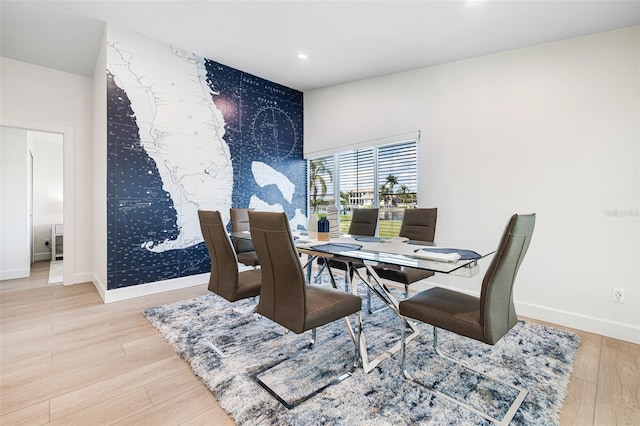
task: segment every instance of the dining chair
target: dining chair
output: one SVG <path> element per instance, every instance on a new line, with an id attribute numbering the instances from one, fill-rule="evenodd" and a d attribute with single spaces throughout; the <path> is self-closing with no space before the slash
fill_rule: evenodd
<path id="1" fill-rule="evenodd" d="M 401 237 L 407 238 L 417 244 L 432 245 L 434 241 L 437 217 L 437 208 L 416 208 L 416 209 L 405 209 L 399 235 Z M 414 283 L 433 276 L 434 272 L 422 269 L 382 263 L 372 267 L 380 278 L 400 283 L 404 285 L 404 290 L 405 298 L 408 297 L 409 286 Z M 367 310 L 371 314 L 370 291 L 368 288 L 367 297 Z"/>
<path id="2" fill-rule="evenodd" d="M 378 208 L 359 208 L 353 210 L 352 215 L 351 222 L 348 229 L 348 234 L 358 236 L 375 236 L 376 231 L 378 224 Z M 326 267 L 337 269 L 345 271 L 345 290 L 349 282 L 349 278 L 346 273 L 349 269 L 349 261 L 353 268 L 362 268 L 365 266 L 362 262 L 347 258 L 339 257 L 333 257 L 329 259 L 321 257 L 319 257 L 317 263 L 321 266 L 316 278 L 316 282 Z"/>
<path id="3" fill-rule="evenodd" d="M 231 302 L 246 298 L 260 295 L 261 277 L 261 271 L 256 269 L 239 272 L 238 267 L 238 261 L 219 211 L 198 210 L 201 231 L 211 259 L 211 272 L 208 287 L 209 291 L 213 292 Z"/>
<path id="4" fill-rule="evenodd" d="M 239 262 L 245 265 L 255 267 L 259 266 L 259 261 L 251 240 L 249 239 L 232 238 L 233 246 Z M 253 210 L 248 208 L 230 208 L 231 226 L 232 232 L 249 232 L 249 224 L 248 211 Z"/>
<path id="5" fill-rule="evenodd" d="M 401 368 L 405 378 L 438 393 L 447 399 L 470 410 L 495 423 L 508 425 L 526 396 L 528 392 L 524 389 L 491 376 L 478 369 L 467 365 L 441 352 L 437 346 L 437 329 L 439 328 L 492 345 L 496 344 L 518 321 L 513 300 L 513 288 L 517 273 L 530 244 L 535 224 L 535 214 L 520 215 L 515 214 L 510 219 L 504 231 L 495 254 L 484 276 L 479 297 L 439 287 L 435 287 L 421 292 L 399 303 L 399 313 L 403 319 L 401 330 Z M 433 325 L 433 350 L 442 357 L 516 390 L 518 395 L 501 421 L 469 405 L 430 387 L 412 376 L 405 365 L 406 349 L 405 332 L 407 320 L 416 320 Z"/>
<path id="6" fill-rule="evenodd" d="M 304 272 L 293 240 L 287 216 L 283 213 L 249 211 L 251 236 L 260 261 L 262 272 L 262 284 L 257 313 L 279 324 L 298 335 L 311 329 L 311 343 L 295 354 L 262 367 L 250 375 L 255 382 L 286 407 L 290 409 L 307 400 L 332 385 L 346 379 L 359 364 L 360 360 L 359 344 L 361 324 L 360 319 L 361 300 L 358 296 L 335 289 L 316 285 L 307 285 Z M 353 336 L 355 349 L 355 356 L 353 365 L 348 373 L 342 375 L 328 384 L 289 403 L 261 380 L 259 376 L 274 367 L 306 350 L 313 349 L 316 337 L 316 328 L 356 313 L 356 324 L 357 336 Z"/>

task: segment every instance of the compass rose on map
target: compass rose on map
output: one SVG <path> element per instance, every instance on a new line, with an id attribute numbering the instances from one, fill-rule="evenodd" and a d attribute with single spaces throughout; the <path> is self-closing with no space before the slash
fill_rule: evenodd
<path id="1" fill-rule="evenodd" d="M 254 117 L 251 124 L 251 133 L 254 141 L 262 153 L 271 159 L 278 160 L 284 159 L 291 155 L 295 150 L 297 143 L 297 135 L 294 123 L 286 112 L 276 107 L 271 106 L 261 108 Z"/>

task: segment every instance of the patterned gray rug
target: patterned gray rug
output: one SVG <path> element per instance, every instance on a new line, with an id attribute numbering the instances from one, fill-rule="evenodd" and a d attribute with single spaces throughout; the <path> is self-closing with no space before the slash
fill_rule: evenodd
<path id="1" fill-rule="evenodd" d="M 310 332 L 297 335 L 250 311 L 258 301 L 254 298 L 232 304 L 213 294 L 144 310 L 145 315 L 213 393 L 221 405 L 239 425 L 393 425 L 404 424 L 465 425 L 488 424 L 486 420 L 415 384 L 402 380 L 399 353 L 368 374 L 359 369 L 349 378 L 291 410 L 284 408 L 249 378 L 249 374 L 265 364 L 291 355 L 308 343 Z M 494 347 L 443 331 L 438 336 L 440 349 L 470 365 L 478 366 L 491 375 L 527 389 L 529 393 L 511 423 L 517 425 L 557 425 L 580 339 L 573 333 L 521 321 Z M 407 359 L 415 376 L 438 389 L 500 419 L 514 398 L 514 391 L 495 382 L 491 382 L 432 353 L 432 327 L 420 324 L 421 335 L 408 345 Z M 289 401 L 305 394 L 348 370 L 353 358 L 353 345 L 341 320 L 318 329 L 316 348 L 284 363 L 260 378 Z M 370 352 L 374 355 L 399 341 L 400 319 L 384 308 L 370 316 L 363 311 L 364 330 Z M 228 355 L 225 359 L 219 355 L 216 348 Z"/>

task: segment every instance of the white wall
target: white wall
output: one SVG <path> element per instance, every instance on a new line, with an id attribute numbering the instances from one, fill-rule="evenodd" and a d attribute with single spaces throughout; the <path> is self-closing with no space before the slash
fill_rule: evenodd
<path id="1" fill-rule="evenodd" d="M 53 224 L 63 224 L 63 138 L 61 134 L 27 131 L 27 136 L 33 143 L 33 161 L 34 165 L 33 176 L 33 217 L 34 261 L 51 259 L 51 246 L 47 246 L 45 242 L 51 240 L 51 228 Z"/>
<path id="2" fill-rule="evenodd" d="M 94 101 L 93 122 L 93 156 L 92 160 L 94 173 L 92 200 L 94 206 L 93 217 L 94 228 L 91 236 L 94 256 L 93 261 L 93 281 L 103 300 L 107 300 L 107 172 L 107 101 L 106 48 L 106 30 L 105 32 L 94 70 L 93 83 L 93 97 Z"/>
<path id="3" fill-rule="evenodd" d="M 0 57 L 0 79 L 2 96 L 0 102 L 0 123 L 7 125 L 21 123 L 36 130 L 53 131 L 60 128 L 65 137 L 65 221 L 65 283 L 91 281 L 92 262 L 92 162 L 92 79 Z M 69 259 L 67 248 L 71 242 L 73 249 L 73 256 Z M 72 203 L 67 212 L 68 198 Z M 72 146 L 72 151 L 67 153 L 67 146 Z M 70 224 L 67 218 L 72 218 Z"/>
<path id="4" fill-rule="evenodd" d="M 30 239 L 28 203 L 29 190 L 28 167 L 28 155 L 27 132 L 21 129 L 0 127 L 0 280 L 28 277 L 30 273 Z"/>
<path id="5" fill-rule="evenodd" d="M 495 247 L 510 214 L 537 212 L 537 224 L 530 250 L 518 276 L 515 293 L 519 314 L 525 315 L 640 343 L 640 223 L 640 86 L 640 26 L 530 47 L 433 67 L 306 92 L 304 107 L 305 156 L 336 146 L 420 130 L 419 201 L 422 207 L 438 206 L 437 242 L 475 243 Z M 482 276 L 466 279 L 438 275 L 430 281 L 477 293 Z M 618 304 L 611 301 L 612 286 L 626 288 L 626 303 Z"/>

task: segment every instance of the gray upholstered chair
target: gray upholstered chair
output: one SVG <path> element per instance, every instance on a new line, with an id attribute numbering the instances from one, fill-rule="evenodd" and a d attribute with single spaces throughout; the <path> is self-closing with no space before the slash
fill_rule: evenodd
<path id="1" fill-rule="evenodd" d="M 378 208 L 359 208 L 353 210 L 351 222 L 348 231 L 348 235 L 363 236 L 375 236 L 376 231 L 378 224 Z M 320 257 L 317 262 L 321 267 L 316 278 L 320 276 L 326 266 L 340 270 L 347 271 L 349 262 L 351 262 L 352 267 L 357 268 L 364 268 L 364 263 L 353 259 L 338 257 L 334 257 L 328 260 L 324 258 Z M 347 285 L 349 278 L 345 275 L 345 288 Z"/>
<path id="2" fill-rule="evenodd" d="M 437 208 L 416 208 L 416 209 L 405 209 L 399 236 L 407 238 L 410 240 L 430 245 L 434 242 L 437 217 Z M 408 289 L 410 285 L 416 282 L 433 276 L 435 272 L 417 268 L 406 267 L 390 264 L 380 264 L 373 267 L 373 268 L 380 278 L 400 283 L 404 285 L 405 289 L 405 297 L 408 297 Z M 367 299 L 369 313 L 371 313 L 370 302 L 370 294 Z"/>
<path id="3" fill-rule="evenodd" d="M 260 297 L 256 312 L 298 334 L 312 329 L 312 339 L 310 345 L 303 349 L 311 349 L 315 341 L 316 328 L 356 313 L 357 336 L 354 340 L 355 356 L 353 367 L 351 371 L 330 383 L 334 384 L 349 376 L 353 369 L 359 365 L 360 316 L 361 302 L 360 297 L 335 289 L 314 285 L 307 285 L 304 272 L 290 230 L 288 218 L 285 213 L 263 212 L 250 211 L 249 216 L 252 241 L 259 257 L 263 276 Z M 328 385 L 292 402 L 287 402 L 260 380 L 258 376 L 287 359 L 268 365 L 251 374 L 251 378 L 284 405 L 288 408 L 292 408 L 324 390 Z"/>
<path id="4" fill-rule="evenodd" d="M 219 211 L 209 211 L 199 210 L 198 214 L 203 237 L 211 258 L 211 272 L 208 289 L 231 302 L 250 297 L 258 296 L 260 292 L 261 270 L 251 270 L 239 272 L 238 267 L 238 261 Z"/>
<path id="5" fill-rule="evenodd" d="M 442 288 L 436 287 L 423 291 L 399 303 L 399 313 L 406 320 L 417 320 L 433 325 L 434 335 L 433 343 L 435 351 L 442 356 L 488 377 L 483 372 L 465 365 L 441 353 L 437 346 L 437 327 L 492 345 L 496 344 L 518 321 L 513 300 L 513 287 L 518 270 L 527 251 L 531 240 L 535 224 L 535 214 L 517 215 L 512 216 L 505 229 L 497 249 L 482 282 L 480 297 L 473 296 Z M 450 400 L 469 409 L 494 422 L 508 425 L 528 392 L 524 389 L 490 377 L 518 391 L 518 395 L 503 419 L 498 420 L 436 390 Z M 423 383 L 413 378 L 405 367 L 406 346 L 405 337 L 406 323 L 402 323 L 402 370 L 406 378 L 426 387 Z"/>
<path id="6" fill-rule="evenodd" d="M 259 260 L 250 239 L 232 238 L 233 246 L 239 262 L 245 265 L 256 267 L 259 265 Z M 230 211 L 232 232 L 242 232 L 249 231 L 249 224 L 248 211 L 253 210 L 246 208 L 231 208 Z"/>

